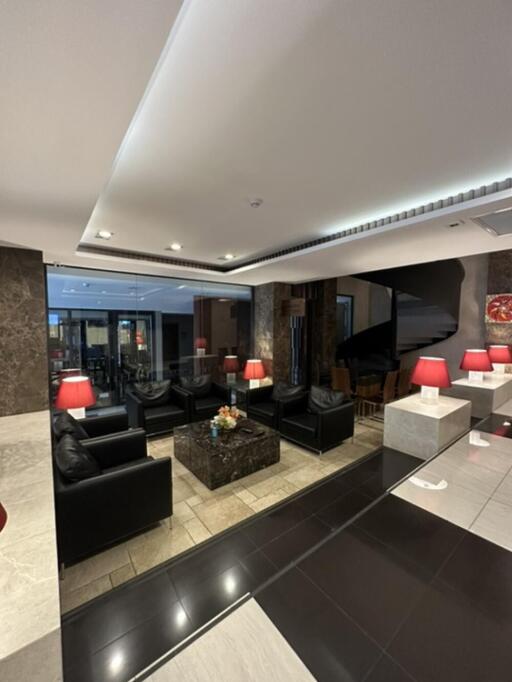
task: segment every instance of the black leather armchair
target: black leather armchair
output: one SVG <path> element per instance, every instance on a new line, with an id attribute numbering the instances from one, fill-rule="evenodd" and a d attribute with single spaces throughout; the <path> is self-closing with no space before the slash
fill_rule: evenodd
<path id="1" fill-rule="evenodd" d="M 299 397 L 280 401 L 280 432 L 283 437 L 315 452 L 320 453 L 338 446 L 345 440 L 352 437 L 354 432 L 354 404 L 352 400 L 346 400 L 338 406 L 320 410 L 316 413 L 308 412 L 308 393 Z"/>
<path id="2" fill-rule="evenodd" d="M 172 431 L 174 427 L 185 424 L 190 421 L 190 399 L 187 393 L 177 386 L 173 385 L 167 389 L 164 397 L 156 400 L 146 397 L 142 394 L 137 392 L 135 387 L 131 386 L 126 389 L 126 406 L 129 424 L 133 428 L 144 428 L 148 436 L 164 434 Z"/>
<path id="3" fill-rule="evenodd" d="M 58 442 L 64 433 L 70 433 L 78 440 L 83 441 L 88 439 L 106 436 L 127 431 L 129 429 L 128 414 L 125 411 L 117 413 L 84 418 L 76 420 L 66 412 L 55 413 L 53 417 L 53 433 L 54 443 Z"/>
<path id="4" fill-rule="evenodd" d="M 81 441 L 101 467 L 101 473 L 91 478 L 73 482 L 63 477 L 58 468 L 54 466 L 55 503 L 59 562 L 66 564 L 96 552 L 113 543 L 145 529 L 172 514 L 172 485 L 170 457 L 154 459 L 147 456 L 146 437 L 144 430 L 134 430 L 109 437 L 105 436 Z"/>
<path id="5" fill-rule="evenodd" d="M 181 390 L 189 396 L 190 404 L 190 422 L 206 420 L 211 418 L 217 414 L 219 408 L 225 405 L 231 405 L 231 390 L 229 386 L 210 381 L 209 377 L 205 375 L 200 377 L 190 378 L 181 377 Z"/>
<path id="6" fill-rule="evenodd" d="M 283 382 L 279 382 L 275 385 L 265 386 L 247 390 L 246 397 L 247 416 L 252 419 L 277 430 L 279 429 L 279 421 L 280 411 L 279 404 L 281 400 L 287 400 L 292 397 L 297 397 L 305 394 L 304 386 L 298 386 L 290 385 Z"/>

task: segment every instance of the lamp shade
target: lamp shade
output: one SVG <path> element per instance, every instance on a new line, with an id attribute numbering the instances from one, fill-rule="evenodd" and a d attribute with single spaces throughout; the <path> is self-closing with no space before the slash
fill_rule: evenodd
<path id="1" fill-rule="evenodd" d="M 451 382 L 446 361 L 444 358 L 422 356 L 418 360 L 413 371 L 411 378 L 411 382 L 417 385 L 441 388 L 447 388 L 451 386 Z"/>
<path id="2" fill-rule="evenodd" d="M 257 359 L 249 359 L 246 364 L 243 377 L 247 380 L 257 380 L 265 378 L 265 372 L 263 364 L 261 360 Z"/>
<path id="3" fill-rule="evenodd" d="M 460 366 L 460 369 L 468 371 L 487 372 L 493 369 L 486 350 L 480 349 L 467 349 L 464 353 Z"/>
<path id="4" fill-rule="evenodd" d="M 503 364 L 507 364 L 512 363 L 512 356 L 509 345 L 490 345 L 488 349 L 488 355 L 491 363 Z"/>
<path id="5" fill-rule="evenodd" d="M 89 377 L 79 376 L 64 378 L 60 385 L 55 405 L 59 409 L 75 409 L 88 407 L 95 404 L 96 400 Z"/>
<path id="6" fill-rule="evenodd" d="M 224 372 L 229 373 L 237 373 L 239 370 L 239 363 L 238 356 L 234 355 L 225 355 L 223 363 L 223 368 Z"/>
<path id="7" fill-rule="evenodd" d="M 195 348 L 198 349 L 206 349 L 207 347 L 207 339 L 204 337 L 197 337 L 195 340 Z"/>
<path id="8" fill-rule="evenodd" d="M 7 521 L 7 514 L 4 508 L 0 502 L 0 531 L 3 529 Z"/>

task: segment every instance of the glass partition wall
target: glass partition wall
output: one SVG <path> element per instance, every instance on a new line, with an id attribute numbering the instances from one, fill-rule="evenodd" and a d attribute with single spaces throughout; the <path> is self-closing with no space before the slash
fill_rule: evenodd
<path id="1" fill-rule="evenodd" d="M 242 368 L 250 354 L 252 307 L 252 288 L 243 286 L 65 267 L 47 266 L 48 299 L 49 364 L 52 389 L 56 390 L 62 369 L 79 369 L 92 380 L 97 398 L 96 408 L 123 405 L 126 387 L 131 382 L 169 379 L 176 380 L 183 375 L 211 374 L 214 380 L 225 381 L 223 362 L 225 355 L 237 355 Z"/>

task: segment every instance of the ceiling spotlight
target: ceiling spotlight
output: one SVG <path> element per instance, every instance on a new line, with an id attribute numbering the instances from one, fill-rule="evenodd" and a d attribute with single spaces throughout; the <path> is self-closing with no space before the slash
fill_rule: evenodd
<path id="1" fill-rule="evenodd" d="M 179 285 L 181 286 L 176 287 L 180 290 L 184 289 L 185 287 L 186 289 L 186 285 Z"/>
<path id="2" fill-rule="evenodd" d="M 221 302 L 228 302 L 231 300 L 227 298 L 219 298 L 218 301 Z"/>
<path id="3" fill-rule="evenodd" d="M 87 282 L 83 282 L 82 285 L 83 287 L 88 288 L 90 287 L 90 284 Z"/>
<path id="4" fill-rule="evenodd" d="M 107 240 L 111 239 L 114 233 L 107 230 L 99 230 L 96 234 L 96 238 Z"/>
<path id="5" fill-rule="evenodd" d="M 256 208 L 260 207 L 263 203 L 263 199 L 261 198 L 252 198 L 254 199 L 250 199 L 249 202 L 250 207 L 255 208 Z"/>
<path id="6" fill-rule="evenodd" d="M 107 294 L 108 292 L 105 290 L 101 292 L 103 295 Z"/>
<path id="7" fill-rule="evenodd" d="M 230 253 L 228 253 L 224 255 L 225 260 L 233 260 L 235 258 L 234 254 Z"/>
<path id="8" fill-rule="evenodd" d="M 170 244 L 169 248 L 173 251 L 179 251 L 182 249 L 182 245 L 180 243 L 174 242 Z"/>

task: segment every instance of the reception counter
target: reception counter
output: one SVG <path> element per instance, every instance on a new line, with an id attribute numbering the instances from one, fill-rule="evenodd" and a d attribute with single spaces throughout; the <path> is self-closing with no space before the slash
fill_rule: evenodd
<path id="1" fill-rule="evenodd" d="M 7 521 L 0 534 L 0 679 L 4 682 L 57 682 L 62 680 L 58 570 L 54 510 L 49 412 L 45 411 L 4 417 L 0 418 L 0 501 L 7 512 Z"/>

